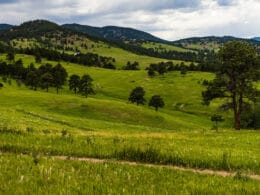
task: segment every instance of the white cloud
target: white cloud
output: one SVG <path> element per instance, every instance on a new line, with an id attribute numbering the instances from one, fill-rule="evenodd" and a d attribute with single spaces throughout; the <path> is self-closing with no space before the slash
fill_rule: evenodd
<path id="1" fill-rule="evenodd" d="M 194 0 L 190 1 L 186 0 L 132 0 L 76 0 L 72 1 L 66 0 L 57 0 L 53 1 L 49 0 L 36 1 L 28 0 L 18 0 L 20 1 L 9 3 L 6 0 L 4 4 L 0 1 L 0 6 L 1 12 L 0 19 L 0 23 L 13 23 L 17 24 L 27 20 L 42 18 L 50 19 L 60 23 L 65 23 L 74 22 L 84 24 L 97 26 L 112 25 L 124 26 L 136 28 L 147 31 L 160 37 L 170 40 L 194 36 L 221 35 L 231 35 L 245 37 L 260 35 L 260 0 Z"/>

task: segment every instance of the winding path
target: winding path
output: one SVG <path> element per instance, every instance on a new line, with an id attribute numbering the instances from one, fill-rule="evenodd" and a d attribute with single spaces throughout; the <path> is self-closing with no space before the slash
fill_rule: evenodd
<path id="1" fill-rule="evenodd" d="M 236 176 L 237 173 L 235 172 L 221 171 L 206 169 L 201 169 L 187 168 L 179 166 L 169 165 L 162 165 L 146 163 L 133 162 L 129 161 L 122 161 L 107 159 L 87 158 L 78 158 L 66 156 L 49 156 L 52 158 L 63 160 L 71 160 L 87 162 L 94 163 L 115 163 L 124 165 L 137 166 L 153 167 L 158 168 L 164 168 L 191 172 L 200 174 L 215 175 L 221 176 L 224 177 L 232 177 Z M 260 175 L 254 174 L 247 174 L 249 175 L 242 174 L 242 176 L 244 176 L 248 178 L 256 180 L 260 180 Z"/>

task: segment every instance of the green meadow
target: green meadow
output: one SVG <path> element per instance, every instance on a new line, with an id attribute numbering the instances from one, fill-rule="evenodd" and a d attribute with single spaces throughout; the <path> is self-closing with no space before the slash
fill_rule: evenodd
<path id="1" fill-rule="evenodd" d="M 212 130 L 213 124 L 210 120 L 210 116 L 217 111 L 220 101 L 215 101 L 208 107 L 201 104 L 202 100 L 201 93 L 205 87 L 201 84 L 204 79 L 210 80 L 214 78 L 213 73 L 197 72 L 188 72 L 184 77 L 177 71 L 172 72 L 150 78 L 145 70 L 134 71 L 112 70 L 89 67 L 71 63 L 61 62 L 70 75 L 75 74 L 81 75 L 88 74 L 93 78 L 96 94 L 86 98 L 75 94 L 65 85 L 58 95 L 54 88 L 47 92 L 40 89 L 34 91 L 12 80 L 5 83 L 0 80 L 5 85 L 0 91 L 0 156 L 0 194 L 13 193 L 26 194 L 31 193 L 70 194 L 79 193 L 114 194 L 169 194 L 173 192 L 180 194 L 258 194 L 260 184 L 258 180 L 250 179 L 247 175 L 260 174 L 260 132 L 255 130 L 246 130 L 236 131 L 232 129 L 232 112 L 221 112 L 225 119 L 220 125 L 219 131 Z M 160 165 L 172 165 L 189 168 L 199 169 L 222 170 L 237 173 L 234 177 L 225 177 L 213 175 L 205 175 L 189 172 L 157 167 L 136 166 L 117 164 L 120 160 L 155 164 Z M 145 91 L 146 105 L 138 106 L 128 102 L 128 97 L 132 89 L 138 86 L 143 87 Z M 165 100 L 165 107 L 156 112 L 153 108 L 147 107 L 147 103 L 152 95 L 159 95 Z M 84 157 L 102 159 L 111 159 L 116 161 L 109 163 L 100 163 L 72 161 L 68 157 Z M 25 66 L 35 61 L 33 56 L 16 54 L 16 59 L 22 59 Z M 143 68 L 155 59 L 154 58 L 138 56 Z M 116 56 L 119 63 L 122 50 L 113 48 L 111 54 Z M 67 156 L 68 160 L 59 160 L 51 156 Z M 59 62 L 43 60 L 42 63 L 50 63 L 55 65 Z M 5 60 L 6 56 L 1 54 L 0 59 Z M 128 59 L 134 59 L 133 54 Z M 102 54 L 100 47 L 98 53 Z M 122 62 L 127 60 L 122 57 Z"/>
<path id="2" fill-rule="evenodd" d="M 79 37 L 71 37 L 67 39 L 73 41 L 73 44 L 71 43 L 66 44 L 66 47 L 70 47 L 74 50 L 78 50 L 84 53 L 90 52 L 91 53 L 95 53 L 99 55 L 107 57 L 111 57 L 115 59 L 115 65 L 118 69 L 122 69 L 122 67 L 126 65 L 128 61 L 133 62 L 138 61 L 140 69 L 144 69 L 148 67 L 152 63 L 157 63 L 162 62 L 171 61 L 175 64 L 179 64 L 182 62 L 188 65 L 192 62 L 188 62 L 179 60 L 168 60 L 160 58 L 153 57 L 142 55 L 135 54 L 117 47 L 109 45 L 100 41 L 95 42 L 86 38 Z M 12 41 L 12 45 L 17 48 L 28 48 L 26 47 L 32 48 L 36 46 L 44 46 L 38 42 L 34 39 L 25 39 L 21 40 L 17 39 Z M 182 52 L 190 50 L 187 49 L 183 49 L 175 46 L 171 46 L 163 43 L 163 47 L 167 47 L 167 49 L 171 49 Z M 54 46 L 64 46 L 59 39 L 50 40 Z M 65 51 L 71 54 L 76 53 L 73 51 Z"/>
<path id="3" fill-rule="evenodd" d="M 170 51 L 185 52 L 197 52 L 193 50 L 192 51 L 192 46 L 191 49 L 187 49 L 185 48 L 179 47 L 172 45 L 160 43 L 148 42 L 142 44 L 142 47 L 147 48 L 152 48 L 159 51 Z"/>

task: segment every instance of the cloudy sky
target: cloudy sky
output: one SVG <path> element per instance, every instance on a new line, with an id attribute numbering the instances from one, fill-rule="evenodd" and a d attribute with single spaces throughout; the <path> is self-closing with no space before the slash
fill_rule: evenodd
<path id="1" fill-rule="evenodd" d="M 0 0 L 0 23 L 19 24 L 27 20 L 40 19 L 47 19 L 61 24 L 66 23 L 77 23 L 96 26 L 116 25 L 135 28 L 146 31 L 162 38 L 169 40 L 174 40 L 182 38 L 197 36 L 218 35 L 231 35 L 241 37 L 249 37 L 260 36 L 260 0 Z"/>

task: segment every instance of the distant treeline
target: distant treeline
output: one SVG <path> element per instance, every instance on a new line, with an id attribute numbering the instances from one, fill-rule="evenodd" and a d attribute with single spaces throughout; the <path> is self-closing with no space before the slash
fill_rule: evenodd
<path id="1" fill-rule="evenodd" d="M 201 71 L 210 72 L 214 72 L 218 70 L 218 66 L 215 65 L 215 63 L 204 62 L 200 62 L 202 63 L 195 65 L 192 61 L 189 65 L 185 65 L 183 61 L 179 64 L 173 64 L 172 60 L 167 62 L 162 62 L 150 64 L 150 66 L 146 68 L 148 71 L 148 75 L 150 76 L 154 76 L 156 71 L 158 74 L 162 75 L 165 73 L 172 71 L 181 71 L 182 74 L 184 74 L 188 71 Z"/>
<path id="2" fill-rule="evenodd" d="M 79 52 L 75 52 L 74 54 L 69 54 L 62 52 L 60 52 L 56 50 L 44 48 L 27 48 L 23 49 L 23 48 L 18 49 L 14 49 L 13 47 L 0 43 L 0 53 L 10 53 L 10 52 L 14 53 L 18 53 L 37 56 L 37 57 L 42 58 L 40 57 L 45 58 L 48 60 L 58 61 L 62 61 L 80 64 L 86 66 L 93 66 L 103 68 L 114 69 L 116 68 L 114 64 L 115 63 L 115 59 L 111 57 L 106 57 L 98 55 L 99 54 L 89 53 L 83 54 Z"/>
<path id="3" fill-rule="evenodd" d="M 114 66 L 115 59 L 110 57 L 99 56 L 98 54 L 90 53 L 83 54 L 78 52 L 74 54 L 69 54 L 62 52 L 62 53 L 58 51 L 44 48 L 27 48 L 25 49 L 19 49 L 18 53 L 22 53 L 35 56 L 40 55 L 40 56 L 49 59 L 47 60 L 59 61 L 63 61 L 68 62 L 75 63 L 87 66 L 93 66 L 98 67 L 111 69 L 115 69 L 115 64 Z"/>
<path id="4" fill-rule="evenodd" d="M 120 48 L 131 52 L 140 55 L 145 55 L 160 58 L 171 60 L 177 60 L 188 61 L 197 62 L 199 63 L 203 61 L 208 61 L 213 60 L 211 59 L 215 57 L 215 52 L 212 50 L 200 50 L 196 52 L 181 52 L 170 50 L 172 51 L 166 51 L 168 50 L 162 51 L 157 51 L 156 49 L 152 48 L 146 48 L 142 47 L 139 43 L 126 43 L 119 41 L 112 41 L 104 40 L 104 42 L 110 43 L 109 44 Z"/>

